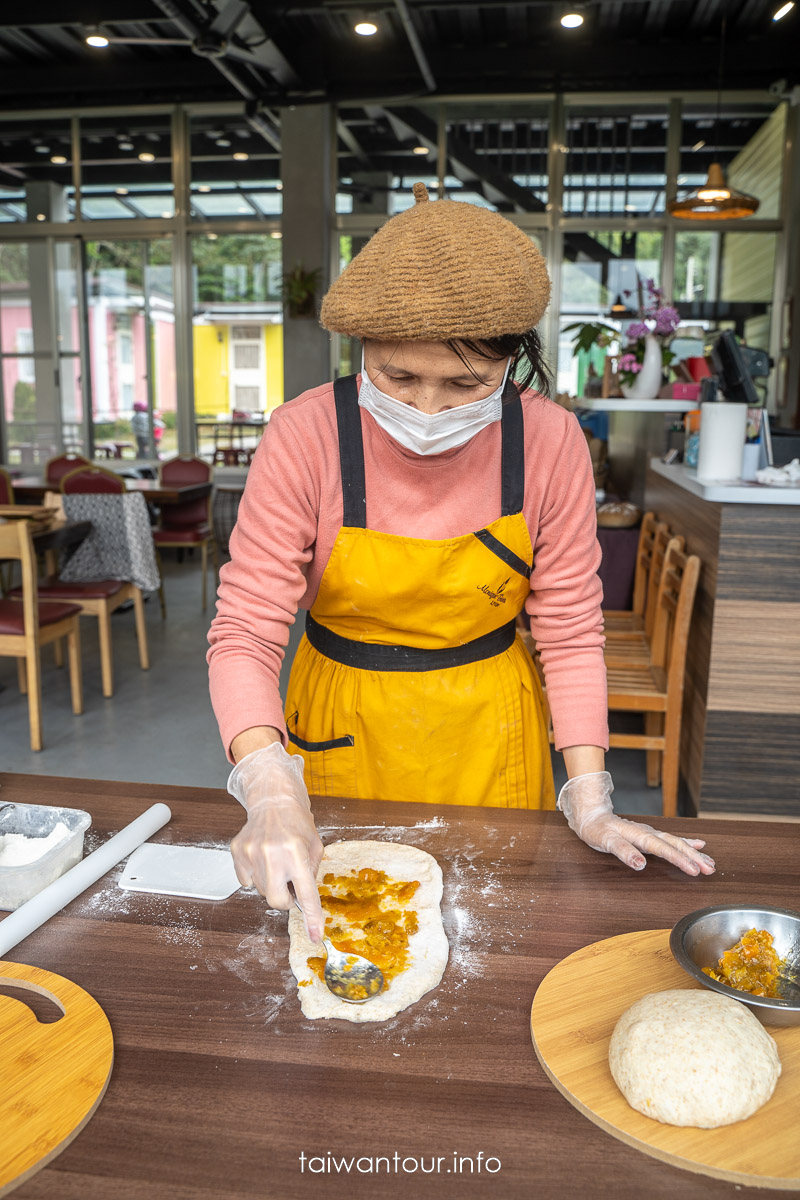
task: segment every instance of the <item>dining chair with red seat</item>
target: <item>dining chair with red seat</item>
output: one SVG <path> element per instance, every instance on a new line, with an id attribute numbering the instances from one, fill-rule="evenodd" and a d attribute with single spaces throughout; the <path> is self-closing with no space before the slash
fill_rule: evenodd
<path id="1" fill-rule="evenodd" d="M 113 696 L 113 671 L 110 618 L 115 610 L 128 601 L 133 601 L 140 665 L 143 670 L 149 669 L 149 656 L 142 594 L 141 589 L 130 581 L 109 578 L 89 581 L 66 582 L 54 574 L 38 586 L 40 596 L 49 600 L 68 601 L 77 606 L 84 615 L 97 617 L 100 648 L 102 690 L 105 697 Z M 70 473 L 61 479 L 61 491 L 66 495 L 89 494 L 121 495 L 126 491 L 124 479 L 110 471 L 89 464 Z M 61 649 L 56 646 L 57 661 Z"/>
<path id="2" fill-rule="evenodd" d="M 91 493 L 120 494 L 126 491 L 125 481 L 122 477 L 107 469 L 88 463 L 84 466 L 80 466 L 63 476 L 60 481 L 60 490 L 66 494 L 84 494 Z"/>
<path id="3" fill-rule="evenodd" d="M 79 624 L 80 607 L 73 603 L 42 600 L 38 594 L 36 563 L 30 532 L 30 522 L 13 520 L 0 525 L 0 557 L 20 561 L 22 581 L 19 598 L 0 600 L 0 655 L 17 658 L 20 691 L 28 696 L 30 743 L 32 751 L 42 750 L 41 646 L 65 637 L 68 641 L 72 710 L 78 716 L 83 710 Z"/>
<path id="4" fill-rule="evenodd" d="M 161 505 L 161 525 L 153 533 L 157 548 L 192 549 L 199 545 L 201 549 L 202 595 L 202 612 L 207 608 L 207 586 L 208 552 L 210 546 L 216 581 L 218 573 L 218 557 L 211 516 L 211 493 L 199 499 Z M 180 455 L 159 465 L 159 480 L 163 487 L 213 482 L 213 468 L 205 461 L 194 456 Z M 162 614 L 165 609 L 162 600 Z"/>
<path id="5" fill-rule="evenodd" d="M 91 466 L 91 461 L 80 454 L 72 452 L 64 452 L 48 460 L 45 466 L 45 483 L 58 488 L 63 477 L 77 468 L 83 466 Z"/>

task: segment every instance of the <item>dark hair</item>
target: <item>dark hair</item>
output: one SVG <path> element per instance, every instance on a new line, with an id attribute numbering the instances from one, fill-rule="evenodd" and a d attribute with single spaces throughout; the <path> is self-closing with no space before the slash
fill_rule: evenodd
<path id="1" fill-rule="evenodd" d="M 450 339 L 445 344 L 461 359 L 471 372 L 475 373 L 466 356 L 465 351 L 477 357 L 495 360 L 511 357 L 512 361 L 509 378 L 514 379 L 522 391 L 532 386 L 543 395 L 549 395 L 552 387 L 552 376 L 546 363 L 539 335 L 534 328 L 522 334 L 508 334 L 480 340 Z M 517 372 L 521 365 L 522 369 L 518 377 Z"/>

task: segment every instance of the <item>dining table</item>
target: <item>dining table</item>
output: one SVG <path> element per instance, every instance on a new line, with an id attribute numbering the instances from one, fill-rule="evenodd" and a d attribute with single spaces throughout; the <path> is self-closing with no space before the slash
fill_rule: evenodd
<path id="1" fill-rule="evenodd" d="M 148 503 L 161 506 L 189 502 L 205 498 L 212 492 L 213 483 L 209 481 L 177 485 L 163 484 L 158 480 L 123 477 L 127 492 L 139 491 Z M 56 490 L 56 485 L 48 484 L 42 476 L 22 476 L 11 479 L 16 500 L 21 503 L 40 503 L 46 492 Z"/>
<path id="2" fill-rule="evenodd" d="M 117 867 L 5 956 L 64 975 L 95 996 L 110 1020 L 116 1047 L 108 1091 L 90 1122 L 61 1154 L 15 1190 L 17 1200 L 153 1200 L 231 1200 L 425 1196 L 560 1200 L 574 1197 L 673 1200 L 735 1196 L 742 1188 L 656 1160 L 612 1137 L 573 1108 L 551 1083 L 534 1055 L 530 1026 L 531 1004 L 541 981 L 560 959 L 593 942 L 631 931 L 668 928 L 689 911 L 719 903 L 796 904 L 800 824 L 735 820 L 655 819 L 659 829 L 704 839 L 718 866 L 716 875 L 691 878 L 659 859 L 637 873 L 578 841 L 559 812 L 311 797 L 322 841 L 354 840 L 407 843 L 433 854 L 444 872 L 443 919 L 450 959 L 440 984 L 399 1015 L 379 1023 L 305 1019 L 288 963 L 287 913 L 274 910 L 251 888 L 220 902 L 122 891 Z M 224 849 L 242 824 L 242 811 L 226 792 L 216 789 L 0 773 L 0 800 L 84 809 L 93 818 L 84 849 L 92 850 L 157 800 L 169 805 L 173 817 L 153 841 Z M 751 1198 L 774 1194 L 765 1188 L 746 1189 Z M 380 1158 L 390 1169 L 366 1169 Z"/>

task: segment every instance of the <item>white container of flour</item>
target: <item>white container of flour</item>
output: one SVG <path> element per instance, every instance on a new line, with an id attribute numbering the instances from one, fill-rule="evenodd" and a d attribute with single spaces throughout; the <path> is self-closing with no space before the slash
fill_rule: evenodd
<path id="1" fill-rule="evenodd" d="M 80 862 L 83 855 L 84 834 L 91 824 L 91 815 L 83 810 L 41 805 L 16 804 L 0 815 L 0 910 L 15 910 Z"/>

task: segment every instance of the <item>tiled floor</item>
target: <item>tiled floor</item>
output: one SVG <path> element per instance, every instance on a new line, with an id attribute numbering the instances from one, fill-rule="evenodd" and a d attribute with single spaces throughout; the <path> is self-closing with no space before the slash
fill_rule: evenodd
<path id="1" fill-rule="evenodd" d="M 43 654 L 43 751 L 34 754 L 29 748 L 27 703 L 18 692 L 14 659 L 0 659 L 0 769 L 14 772 L 209 787 L 224 787 L 229 771 L 209 701 L 205 659 L 206 633 L 213 612 L 201 613 L 199 563 L 165 561 L 168 617 L 162 622 L 157 595 L 145 605 L 152 668 L 146 673 L 139 669 L 132 611 L 119 612 L 112 617 L 115 693 L 112 699 L 102 698 L 96 621 L 84 617 L 81 628 L 84 674 L 84 714 L 77 717 L 71 713 L 67 671 L 54 668 L 51 647 Z M 661 791 L 645 785 L 643 752 L 611 751 L 607 762 L 615 783 L 614 805 L 618 812 L 660 813 Z M 566 779 L 560 754 L 553 757 L 557 788 Z M 295 625 L 289 651 L 291 655 L 302 630 Z"/>

